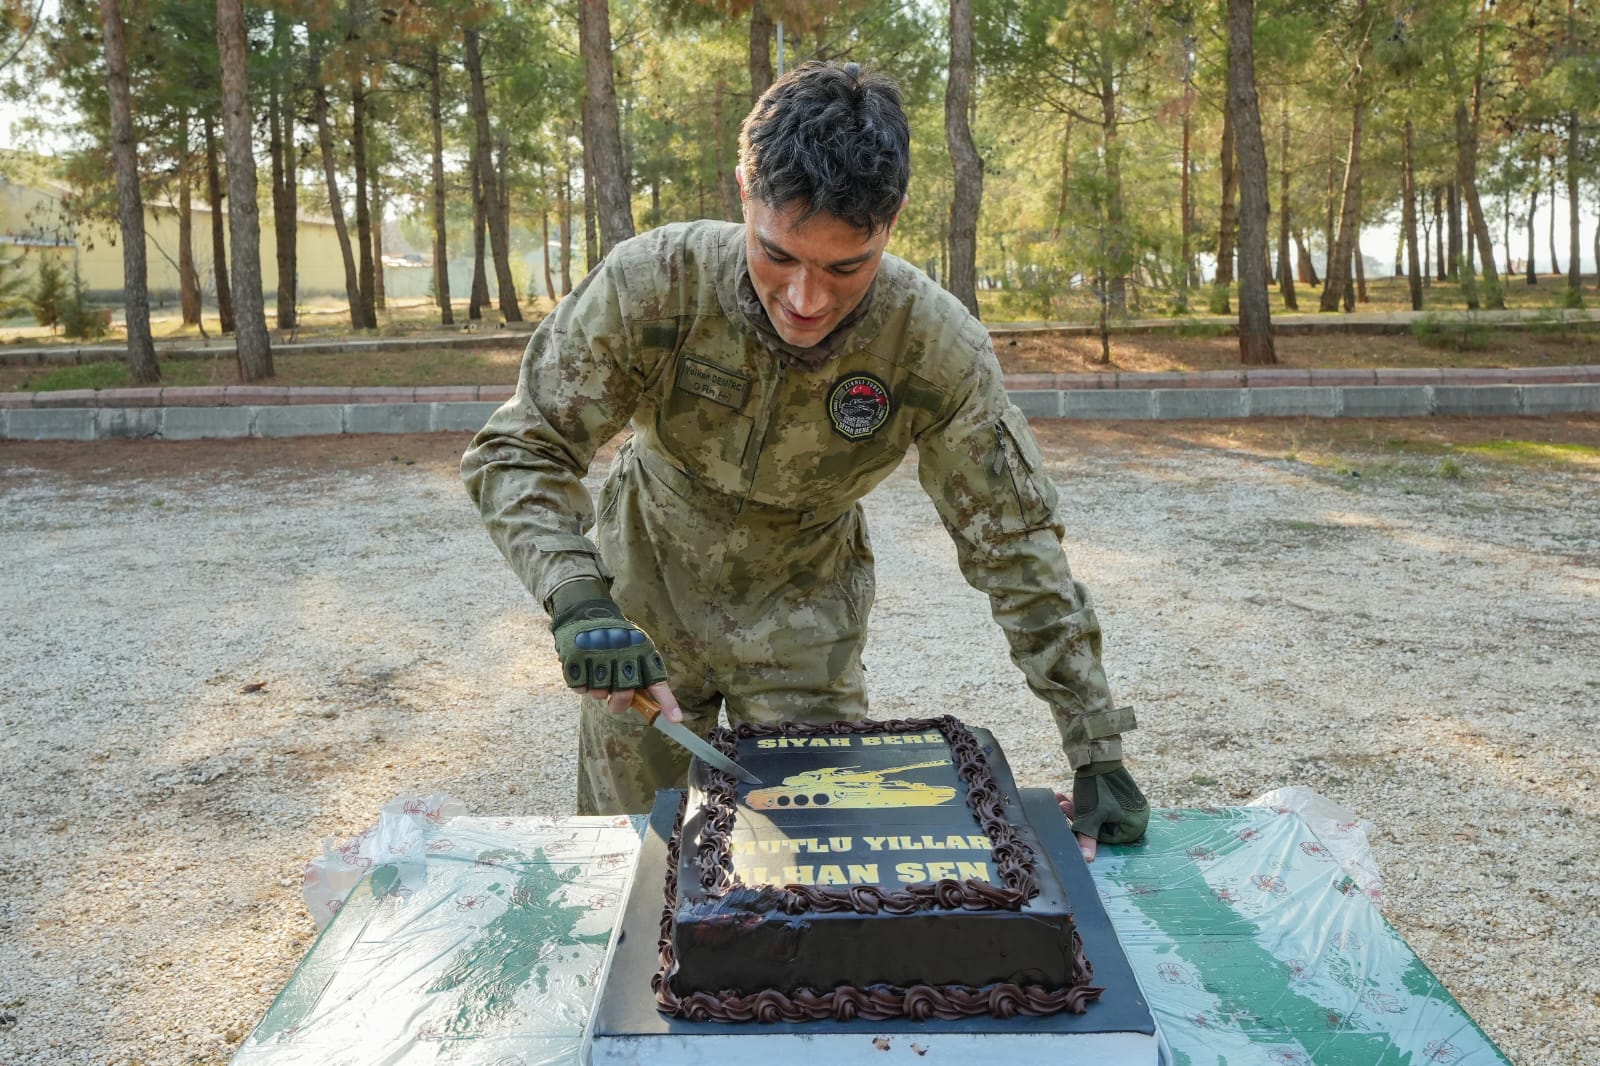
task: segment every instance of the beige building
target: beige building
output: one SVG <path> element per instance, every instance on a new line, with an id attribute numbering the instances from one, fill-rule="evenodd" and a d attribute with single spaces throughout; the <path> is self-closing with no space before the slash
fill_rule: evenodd
<path id="1" fill-rule="evenodd" d="M 31 276 L 38 255 L 58 257 L 70 272 L 75 265 L 87 290 L 103 301 L 119 301 L 123 288 L 123 266 L 120 229 L 114 224 L 72 225 L 63 206 L 68 188 L 44 178 L 23 181 L 0 159 L 0 260 L 9 260 L 24 252 L 21 270 Z M 297 226 L 298 296 L 344 295 L 342 256 L 332 222 L 302 215 Z M 153 305 L 177 303 L 179 287 L 178 264 L 179 224 L 175 205 L 146 203 L 144 215 L 148 285 Z M 210 208 L 198 197 L 192 207 L 192 250 L 206 305 L 215 306 Z M 276 290 L 276 239 L 271 223 L 270 204 L 261 209 L 261 272 L 269 299 Z"/>

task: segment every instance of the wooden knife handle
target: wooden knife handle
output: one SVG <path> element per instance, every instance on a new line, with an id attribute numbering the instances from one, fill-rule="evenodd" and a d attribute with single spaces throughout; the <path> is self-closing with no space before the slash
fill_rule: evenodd
<path id="1" fill-rule="evenodd" d="M 663 708 L 650 696 L 647 690 L 640 688 L 634 690 L 631 704 L 631 708 L 639 712 L 647 724 L 652 724 Z"/>

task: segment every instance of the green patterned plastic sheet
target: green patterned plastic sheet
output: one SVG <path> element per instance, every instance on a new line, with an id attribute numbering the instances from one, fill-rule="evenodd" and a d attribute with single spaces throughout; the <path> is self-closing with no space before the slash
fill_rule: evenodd
<path id="1" fill-rule="evenodd" d="M 1508 1063 L 1393 928 L 1300 817 L 1284 809 L 1244 808 L 1156 811 L 1145 841 L 1132 847 L 1104 848 L 1091 868 L 1105 905 L 1169 1045 L 1174 1066 L 1475 1066 Z"/>
<path id="2" fill-rule="evenodd" d="M 236 1066 L 349 1066 L 438 1064 L 533 1066 L 576 1063 L 610 934 L 631 877 L 643 818 L 457 818 L 430 833 L 422 870 L 378 866 L 364 873 L 234 1060 Z M 1090 870 L 1159 1023 L 1174 1066 L 1480 1066 L 1507 1062 L 1298 817 L 1285 809 L 1249 808 L 1156 811 L 1144 843 L 1102 850 Z"/>
<path id="3" fill-rule="evenodd" d="M 447 822 L 427 840 L 425 872 L 406 877 L 394 866 L 379 866 L 362 875 L 288 983 L 232 1061 L 240 1066 L 368 1066 L 379 1063 L 543 1066 L 574 1063 L 614 922 L 638 852 L 640 824 L 628 818 L 502 819 L 458 817 Z"/>

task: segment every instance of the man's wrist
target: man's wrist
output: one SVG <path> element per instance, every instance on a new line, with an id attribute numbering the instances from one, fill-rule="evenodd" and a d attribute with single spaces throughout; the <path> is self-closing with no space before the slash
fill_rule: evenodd
<path id="1" fill-rule="evenodd" d="M 1079 778 L 1100 776 L 1122 768 L 1124 762 L 1120 759 L 1106 760 L 1092 762 L 1078 768 L 1075 772 L 1075 776 Z"/>
<path id="2" fill-rule="evenodd" d="M 550 594 L 547 610 L 552 620 L 552 628 L 561 624 L 564 615 L 581 605 L 598 601 L 614 604 L 611 599 L 608 585 L 602 579 L 590 577 L 579 577 L 562 583 Z M 613 609 L 616 617 L 622 617 L 620 609 Z"/>

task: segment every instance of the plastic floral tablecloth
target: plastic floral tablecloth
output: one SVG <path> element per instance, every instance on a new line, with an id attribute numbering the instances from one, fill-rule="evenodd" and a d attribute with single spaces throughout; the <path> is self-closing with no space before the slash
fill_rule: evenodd
<path id="1" fill-rule="evenodd" d="M 578 1063 L 582 1032 L 638 847 L 642 818 L 454 818 L 424 826 L 413 862 L 365 868 L 298 969 L 232 1061 L 238 1066 L 429 1064 L 535 1066 Z M 1280 807 L 1157 810 L 1144 843 L 1102 850 L 1090 870 L 1156 1016 L 1174 1066 L 1398 1066 L 1503 1064 L 1508 1062 L 1382 917 L 1365 887 L 1299 816 Z"/>

